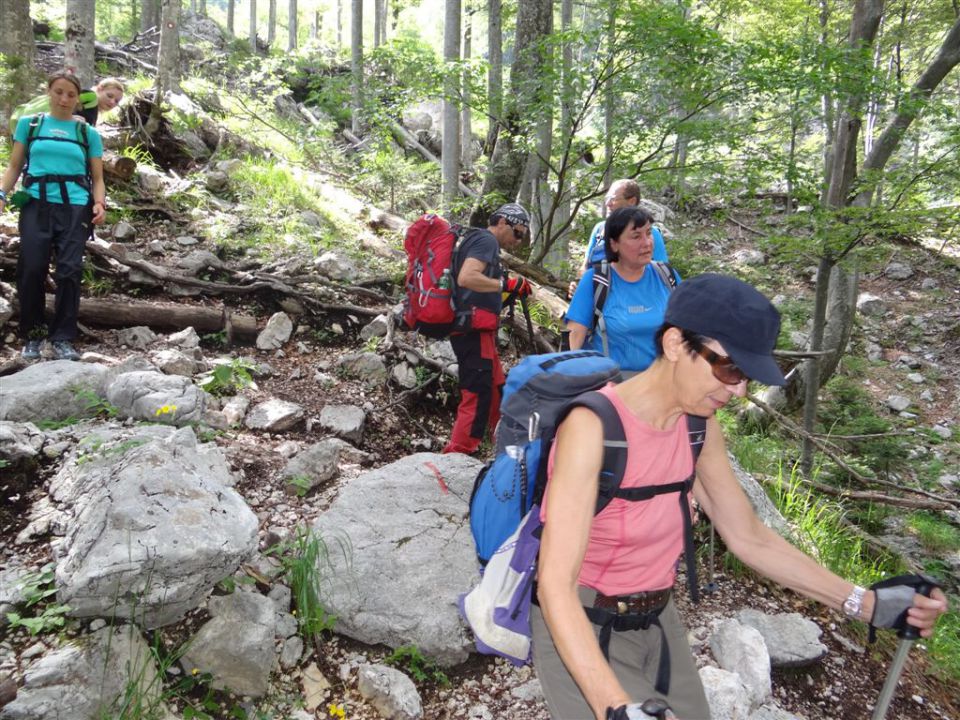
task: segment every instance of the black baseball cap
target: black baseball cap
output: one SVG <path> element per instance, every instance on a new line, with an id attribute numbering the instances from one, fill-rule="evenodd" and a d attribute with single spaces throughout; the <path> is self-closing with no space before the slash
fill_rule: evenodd
<path id="1" fill-rule="evenodd" d="M 717 340 L 723 345 L 724 350 L 739 368 L 751 379 L 769 385 L 783 385 L 787 383 L 772 355 L 780 329 L 780 315 L 768 299 L 752 286 L 734 277 L 711 273 L 706 273 L 684 281 L 670 295 L 664 319 L 665 323 Z"/>

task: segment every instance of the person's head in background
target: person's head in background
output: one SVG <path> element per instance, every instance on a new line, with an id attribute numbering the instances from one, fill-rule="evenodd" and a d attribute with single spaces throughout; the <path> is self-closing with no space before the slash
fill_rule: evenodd
<path id="1" fill-rule="evenodd" d="M 124 96 L 125 88 L 121 80 L 114 77 L 108 77 L 98 82 L 94 89 L 96 91 L 98 99 L 98 109 L 102 112 L 108 112 L 117 106 Z"/>
<path id="2" fill-rule="evenodd" d="M 631 179 L 621 179 L 613 182 L 610 187 L 604 199 L 604 204 L 609 214 L 618 209 L 639 205 L 640 199 L 640 189 L 638 183 Z"/>

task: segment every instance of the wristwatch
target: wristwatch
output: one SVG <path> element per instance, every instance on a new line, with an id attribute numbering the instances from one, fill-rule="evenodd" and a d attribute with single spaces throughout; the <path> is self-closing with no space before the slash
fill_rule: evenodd
<path id="1" fill-rule="evenodd" d="M 863 599 L 867 589 L 855 585 L 851 592 L 842 605 L 843 612 L 849 617 L 856 619 L 861 619 L 863 607 Z"/>

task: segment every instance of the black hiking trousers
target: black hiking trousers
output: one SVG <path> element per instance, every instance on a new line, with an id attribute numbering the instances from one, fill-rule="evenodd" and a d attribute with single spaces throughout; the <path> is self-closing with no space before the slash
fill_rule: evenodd
<path id="1" fill-rule="evenodd" d="M 71 341 L 76 337 L 85 244 L 91 234 L 92 208 L 89 204 L 75 205 L 31 200 L 21 209 L 19 218 L 20 248 L 17 269 L 17 288 L 20 305 L 20 318 L 19 333 L 23 339 L 40 339 L 44 325 L 45 283 L 51 258 L 55 253 L 56 263 L 54 276 L 56 284 L 54 317 L 46 334 L 51 341 Z"/>

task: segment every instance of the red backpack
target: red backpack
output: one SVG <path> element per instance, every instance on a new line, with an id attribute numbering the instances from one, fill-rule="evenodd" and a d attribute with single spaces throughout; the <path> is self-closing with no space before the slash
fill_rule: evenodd
<path id="1" fill-rule="evenodd" d="M 453 267 L 457 242 L 465 230 L 458 225 L 452 225 L 442 217 L 434 214 L 428 214 L 421 217 L 410 226 L 405 237 L 404 246 L 408 261 L 405 281 L 406 293 L 404 319 L 409 328 L 417 330 L 430 338 L 445 338 L 450 332 L 455 316 L 454 304 L 455 282 Z"/>

